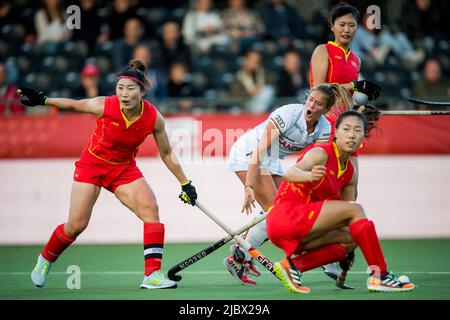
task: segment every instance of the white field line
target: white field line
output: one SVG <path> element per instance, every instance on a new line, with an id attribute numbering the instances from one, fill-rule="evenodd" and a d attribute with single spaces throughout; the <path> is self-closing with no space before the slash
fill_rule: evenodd
<path id="1" fill-rule="evenodd" d="M 81 270 L 82 275 L 116 276 L 141 275 L 144 273 L 141 271 L 85 271 Z M 395 274 L 419 274 L 442 275 L 450 275 L 450 271 L 396 271 Z M 200 275 L 211 275 L 228 274 L 228 271 L 180 271 L 181 274 Z M 31 271 L 27 272 L 0 272 L 0 276 L 30 276 Z M 51 272 L 52 275 L 64 275 L 71 274 L 61 271 L 57 271 L 55 272 Z M 349 274 L 368 274 L 367 272 L 363 271 L 349 271 Z M 309 274 L 322 274 L 322 271 L 309 271 L 304 275 Z M 267 271 L 261 271 L 265 274 L 271 274 Z"/>

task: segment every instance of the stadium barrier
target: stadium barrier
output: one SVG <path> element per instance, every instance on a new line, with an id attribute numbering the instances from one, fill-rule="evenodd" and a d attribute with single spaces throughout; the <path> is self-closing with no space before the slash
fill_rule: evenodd
<path id="1" fill-rule="evenodd" d="M 381 238 L 421 238 L 450 237 L 450 202 L 448 198 L 448 182 L 450 178 L 450 155 L 442 156 L 360 156 L 359 202 L 364 206 L 366 213 L 375 223 Z M 68 215 L 70 191 L 75 159 L 22 159 L 20 160 L 0 161 L 0 174 L 2 182 L 0 186 L 0 244 L 45 243 L 56 225 L 66 221 Z M 138 158 L 138 165 L 153 188 L 157 198 L 162 222 L 166 224 L 166 242 L 182 242 L 213 241 L 225 236 L 224 232 L 195 208 L 182 203 L 178 198 L 180 187 L 177 181 L 157 158 Z M 207 159 L 202 163 L 188 164 L 184 167 L 197 188 L 201 201 L 232 228 L 236 229 L 253 218 L 240 213 L 243 197 L 243 188 L 235 175 L 228 171 L 225 159 L 216 157 Z M 142 223 L 109 192 L 102 190 L 87 230 L 78 238 L 77 243 L 139 243 L 142 239 Z M 286 166 L 295 162 L 295 157 L 284 160 Z"/>
<path id="2" fill-rule="evenodd" d="M 450 202 L 448 198 L 448 183 L 450 176 L 450 123 L 446 117 L 384 116 L 361 153 L 360 164 L 359 202 L 365 207 L 368 216 L 373 219 L 382 238 L 450 237 Z M 21 116 L 0 120 L 0 244 L 17 244 L 44 243 L 55 226 L 67 219 L 71 184 L 75 161 L 85 146 L 95 125 L 95 117 L 76 114 L 65 114 L 58 116 L 26 117 Z M 187 116 L 168 117 L 167 127 L 172 146 L 181 159 L 186 171 L 196 186 L 203 203 L 235 229 L 252 219 L 240 213 L 243 196 L 242 186 L 234 174 L 229 171 L 226 164 L 226 155 L 234 141 L 247 130 L 264 120 L 267 115 L 242 115 L 238 117 L 227 115 L 205 115 L 193 117 Z M 161 220 L 166 224 L 166 237 L 168 242 L 184 242 L 213 241 L 222 237 L 225 233 L 195 209 L 181 203 L 177 197 L 181 188 L 159 158 L 155 158 L 157 149 L 152 139 L 148 139 L 139 150 L 138 164 L 155 192 L 159 204 Z M 135 216 L 120 204 L 113 194 L 103 190 L 97 203 L 88 229 L 79 237 L 78 243 L 119 243 L 140 242 L 142 237 L 142 224 Z M 295 156 L 284 160 L 285 167 L 295 162 Z"/>

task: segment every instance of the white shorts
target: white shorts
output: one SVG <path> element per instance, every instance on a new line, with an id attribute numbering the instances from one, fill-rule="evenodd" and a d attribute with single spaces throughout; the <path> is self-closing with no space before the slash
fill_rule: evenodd
<path id="1" fill-rule="evenodd" d="M 236 172 L 243 171 L 247 171 L 249 163 L 252 153 L 256 150 L 258 142 L 254 135 L 247 133 L 237 140 L 231 148 L 228 160 L 231 171 Z M 283 176 L 285 171 L 282 166 L 279 158 L 271 157 L 267 155 L 263 159 L 261 163 L 260 168 L 265 168 L 272 174 L 276 175 Z"/>

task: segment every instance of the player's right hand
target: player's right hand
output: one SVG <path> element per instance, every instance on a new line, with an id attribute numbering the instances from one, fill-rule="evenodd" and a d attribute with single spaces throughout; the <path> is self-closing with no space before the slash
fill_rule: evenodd
<path id="1" fill-rule="evenodd" d="M 315 165 L 312 169 L 310 173 L 310 177 L 309 181 L 311 182 L 318 181 L 322 179 L 326 173 L 326 167 L 323 165 Z"/>
<path id="2" fill-rule="evenodd" d="M 357 81 L 353 80 L 355 81 L 352 81 L 353 86 L 353 90 L 354 90 L 358 92 L 363 93 L 367 95 L 369 101 L 376 100 L 379 96 L 381 92 L 381 87 L 378 85 L 372 82 L 367 80 L 363 80 Z"/>
<path id="3" fill-rule="evenodd" d="M 26 106 L 33 107 L 41 105 L 45 105 L 48 98 L 49 97 L 44 94 L 44 92 L 25 87 L 21 87 L 17 89 L 17 92 L 20 96 L 20 100 L 22 104 Z"/>
<path id="4" fill-rule="evenodd" d="M 253 188 L 249 185 L 248 185 L 244 187 L 245 191 L 245 197 L 243 205 L 241 212 L 242 213 L 243 213 L 245 209 L 246 213 L 247 214 L 253 213 L 252 212 L 252 207 L 254 208 L 256 207 L 255 202 L 256 200 Z"/>

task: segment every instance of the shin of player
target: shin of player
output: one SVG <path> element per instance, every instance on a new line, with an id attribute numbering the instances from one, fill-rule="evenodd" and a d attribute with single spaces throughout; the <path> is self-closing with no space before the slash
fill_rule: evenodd
<path id="1" fill-rule="evenodd" d="M 267 229 L 270 240 L 285 251 L 286 259 L 276 263 L 273 267 L 289 291 L 296 292 L 296 281 L 301 273 L 326 263 L 341 260 L 347 257 L 347 251 L 354 248 L 345 248 L 342 243 L 330 244 L 314 248 L 313 243 L 344 227 L 348 228 L 355 244 L 360 248 L 371 270 L 368 285 L 368 290 L 389 292 L 408 291 L 414 289 L 414 285 L 410 283 L 403 283 L 387 270 L 387 266 L 373 222 L 367 218 L 361 205 L 351 201 L 354 197 L 357 180 L 357 174 L 348 158 L 360 145 L 367 128 L 367 122 L 362 114 L 352 110 L 343 112 L 338 118 L 336 124 L 336 136 L 332 143 L 313 148 L 301 155 L 297 163 L 286 171 L 285 178 L 267 218 Z"/>

